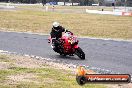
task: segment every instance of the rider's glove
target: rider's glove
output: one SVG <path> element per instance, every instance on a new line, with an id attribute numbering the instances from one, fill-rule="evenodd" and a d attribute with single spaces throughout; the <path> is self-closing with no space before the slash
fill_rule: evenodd
<path id="1" fill-rule="evenodd" d="M 72 35 L 74 34 L 70 31 L 66 29 L 65 33 L 68 32 L 72 33 L 70 34 Z"/>

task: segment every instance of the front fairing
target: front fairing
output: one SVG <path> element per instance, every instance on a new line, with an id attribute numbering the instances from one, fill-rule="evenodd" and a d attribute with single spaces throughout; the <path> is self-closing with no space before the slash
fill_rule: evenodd
<path id="1" fill-rule="evenodd" d="M 62 36 L 62 38 L 64 41 L 63 48 L 64 46 L 64 51 L 67 53 L 74 53 L 76 48 L 78 48 L 78 44 L 77 46 L 78 42 L 77 37 L 74 36 L 66 33 Z"/>

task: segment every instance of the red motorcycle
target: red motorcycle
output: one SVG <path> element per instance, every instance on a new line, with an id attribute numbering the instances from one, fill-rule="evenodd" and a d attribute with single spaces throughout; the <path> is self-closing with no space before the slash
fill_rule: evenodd
<path id="1" fill-rule="evenodd" d="M 78 56 L 80 59 L 84 60 L 85 58 L 85 54 L 79 46 L 78 47 L 79 40 L 77 40 L 77 37 L 72 34 L 74 33 L 69 32 L 65 32 L 59 40 L 57 40 L 55 39 L 56 42 L 59 42 L 59 45 L 55 46 L 54 43 L 53 44 L 54 39 L 50 39 L 52 38 L 50 36 L 48 40 L 50 41 L 47 43 L 50 43 L 52 48 L 53 48 L 53 50 L 61 55 L 67 56 L 65 55 L 74 56 L 74 54 Z M 55 51 L 54 46 L 56 49 Z"/>

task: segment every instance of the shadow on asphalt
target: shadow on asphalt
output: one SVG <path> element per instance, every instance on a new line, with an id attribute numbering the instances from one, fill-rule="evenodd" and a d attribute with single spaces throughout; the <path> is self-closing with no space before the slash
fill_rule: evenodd
<path id="1" fill-rule="evenodd" d="M 67 60 L 81 60 L 81 59 L 74 55 L 75 56 L 70 56 L 66 55 L 68 56 L 59 55 L 55 55 L 55 57 L 62 60 L 62 59 Z"/>

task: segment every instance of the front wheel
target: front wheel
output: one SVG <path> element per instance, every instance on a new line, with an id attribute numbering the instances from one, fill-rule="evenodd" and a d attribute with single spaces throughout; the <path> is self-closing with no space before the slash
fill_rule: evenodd
<path id="1" fill-rule="evenodd" d="M 80 58 L 80 59 L 85 60 L 85 54 L 79 46 L 76 50 L 75 54 Z"/>

